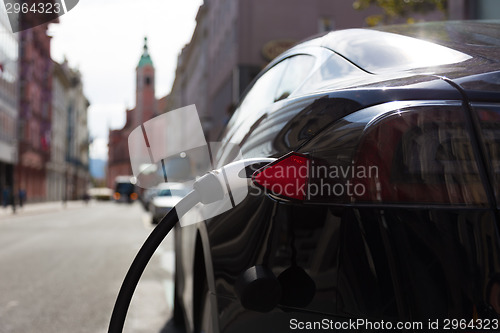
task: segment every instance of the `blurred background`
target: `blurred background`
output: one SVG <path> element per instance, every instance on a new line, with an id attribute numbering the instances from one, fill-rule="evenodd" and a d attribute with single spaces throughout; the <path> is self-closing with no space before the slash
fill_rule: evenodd
<path id="1" fill-rule="evenodd" d="M 119 285 L 133 256 L 151 229 L 151 216 L 138 205 L 126 205 L 119 203 L 143 200 L 144 192 L 135 193 L 128 151 L 127 139 L 132 130 L 146 121 L 171 110 L 192 104 L 196 105 L 207 141 L 217 141 L 240 97 L 256 75 L 276 56 L 306 38 L 333 30 L 440 20 L 500 19 L 500 0 L 188 0 L 184 1 L 162 0 L 81 0 L 75 8 L 55 21 L 12 34 L 6 12 L 0 13 L 0 198 L 2 206 L 0 215 L 0 332 L 47 332 L 104 332 Z M 132 306 L 132 332 L 158 331 L 169 317 L 171 293 L 172 247 L 167 243 L 152 262 L 135 301 L 142 306 Z M 28 25 L 34 19 L 31 12 L 19 16 L 19 23 Z M 151 302 L 151 296 L 165 293 L 163 301 Z"/>

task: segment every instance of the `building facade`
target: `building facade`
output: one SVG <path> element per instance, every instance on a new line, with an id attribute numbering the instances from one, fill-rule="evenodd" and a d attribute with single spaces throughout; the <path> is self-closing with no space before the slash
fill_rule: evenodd
<path id="1" fill-rule="evenodd" d="M 83 197 L 89 185 L 90 180 L 89 167 L 89 133 L 87 123 L 87 114 L 89 103 L 83 92 L 82 80 L 79 71 L 69 68 L 67 61 L 61 64 L 54 62 L 53 67 L 52 119 L 51 130 L 51 150 L 50 159 L 46 166 L 47 174 L 47 199 L 51 201 L 60 200 L 77 200 Z"/>
<path id="2" fill-rule="evenodd" d="M 66 141 L 68 119 L 67 115 L 68 111 L 68 101 L 67 94 L 70 88 L 70 79 L 67 66 L 67 63 L 61 64 L 54 62 L 53 65 L 52 120 L 51 143 L 52 143 L 50 159 L 47 165 L 47 199 L 50 201 L 63 200 L 65 196 L 66 182 L 66 176 L 67 166 L 66 161 L 67 139 Z"/>
<path id="3" fill-rule="evenodd" d="M 83 92 L 83 85 L 81 75 L 78 70 L 69 70 L 69 74 L 70 88 L 66 96 L 68 101 L 67 108 L 66 157 L 66 189 L 63 200 L 77 200 L 83 198 L 89 186 L 90 181 L 89 166 L 89 143 L 90 141 L 87 123 L 87 112 L 89 103 Z"/>
<path id="4" fill-rule="evenodd" d="M 371 8 L 364 12 L 354 11 L 351 1 L 314 0 L 307 1 L 297 0 L 205 0 L 197 15 L 197 25 L 190 42 L 182 51 L 178 59 L 178 66 L 167 109 L 170 110 L 192 104 L 196 105 L 207 139 L 213 142 L 217 140 L 241 94 L 256 75 L 278 54 L 309 36 L 335 29 L 365 26 L 364 17 L 378 12 L 378 8 Z"/>
<path id="5" fill-rule="evenodd" d="M 0 68 L 1 74 L 0 85 L 0 188 L 9 190 L 17 198 L 23 191 L 28 202 L 37 202 L 51 200 L 75 199 L 83 197 L 89 181 L 88 160 L 89 135 L 87 125 L 87 109 L 89 104 L 83 93 L 83 88 L 80 73 L 68 68 L 67 62 L 61 65 L 52 62 L 50 51 L 51 37 L 47 35 L 48 23 L 40 24 L 40 16 L 32 12 L 19 14 L 18 20 L 13 20 L 18 24 L 21 31 L 15 34 L 10 33 L 8 17 L 0 17 L 0 25 L 2 30 L 0 48 Z M 57 16 L 50 23 L 58 23 Z"/>
<path id="6" fill-rule="evenodd" d="M 169 102 L 163 112 L 192 104 L 196 105 L 207 139 L 213 142 L 217 140 L 239 98 L 253 78 L 277 55 L 305 38 L 331 30 L 367 27 L 367 16 L 381 14 L 382 10 L 374 5 L 364 10 L 354 10 L 352 1 L 310 0 L 205 0 L 196 17 L 197 24 L 191 40 L 183 49 L 179 56 L 175 79 L 171 91 Z M 461 19 L 500 19 L 500 0 L 448 0 L 447 13 L 436 11 L 424 15 L 414 14 L 416 21 L 424 20 Z M 404 23 L 404 18 L 395 22 Z"/>
<path id="7" fill-rule="evenodd" d="M 46 201 L 46 165 L 50 159 L 52 99 L 52 62 L 50 54 L 50 43 L 51 39 L 47 34 L 48 24 L 43 24 L 32 28 L 24 30 L 18 33 L 19 39 L 19 107 L 18 130 L 19 138 L 18 163 L 15 169 L 15 190 L 25 190 L 28 201 Z M 19 24 L 31 26 L 31 20 L 36 19 L 27 14 L 20 16 Z"/>
<path id="8" fill-rule="evenodd" d="M 18 140 L 17 133 L 18 111 L 18 41 L 17 34 L 11 33 L 10 24 L 6 15 L 0 17 L 0 203 L 3 203 L 4 192 L 7 197 L 7 192 L 12 190 L 14 185 L 14 167 L 18 159 Z"/>
<path id="9" fill-rule="evenodd" d="M 108 152 L 107 185 L 110 189 L 114 187 L 114 181 L 117 176 L 128 175 L 132 175 L 128 146 L 128 137 L 132 130 L 154 117 L 158 114 L 159 104 L 165 104 L 165 98 L 157 100 L 155 96 L 155 69 L 150 55 L 148 50 L 147 37 L 144 41 L 143 53 L 136 68 L 136 104 L 135 108 L 126 111 L 126 122 L 123 128 L 109 131 Z"/>

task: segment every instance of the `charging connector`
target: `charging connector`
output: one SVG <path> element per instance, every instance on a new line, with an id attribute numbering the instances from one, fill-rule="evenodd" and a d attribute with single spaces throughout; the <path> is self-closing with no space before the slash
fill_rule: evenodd
<path id="1" fill-rule="evenodd" d="M 230 199 L 233 207 L 242 201 L 233 199 L 235 193 L 247 188 L 249 184 L 251 175 L 246 171 L 248 167 L 256 165 L 261 166 L 272 162 L 276 159 L 268 158 L 252 158 L 233 162 L 219 169 L 211 171 L 197 180 L 193 186 L 193 190 L 180 201 L 176 205 L 160 222 L 151 233 L 135 257 L 125 277 L 116 300 L 108 329 L 108 333 L 121 333 L 123 329 L 126 316 L 133 294 L 145 268 L 156 250 L 167 235 L 179 221 L 181 217 L 199 203 L 206 205 Z"/>

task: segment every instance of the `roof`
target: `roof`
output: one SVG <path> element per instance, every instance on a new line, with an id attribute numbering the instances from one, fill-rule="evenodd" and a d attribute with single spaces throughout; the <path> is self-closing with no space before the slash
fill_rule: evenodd
<path id="1" fill-rule="evenodd" d="M 148 51 L 147 38 L 148 37 L 144 37 L 144 45 L 143 49 L 144 49 L 143 53 L 141 56 L 138 66 L 138 68 L 146 66 L 153 66 L 153 63 Z"/>
<path id="2" fill-rule="evenodd" d="M 338 53 L 366 71 L 373 73 L 379 73 L 397 70 L 409 70 L 420 68 L 462 63 L 471 58 L 484 58 L 497 63 L 500 46 L 500 21 L 462 21 L 458 22 L 450 21 L 443 21 L 409 25 L 390 26 L 373 29 L 351 29 L 332 32 L 320 38 L 322 45 Z"/>

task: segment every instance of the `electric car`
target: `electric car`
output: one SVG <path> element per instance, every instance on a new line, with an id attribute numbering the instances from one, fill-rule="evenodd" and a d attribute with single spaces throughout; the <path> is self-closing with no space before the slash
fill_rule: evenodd
<path id="1" fill-rule="evenodd" d="M 478 21 L 428 23 L 377 28 L 335 31 L 306 41 L 281 54 L 259 74 L 242 99 L 222 135 L 222 146 L 215 159 L 218 168 L 232 161 L 225 147 L 238 144 L 244 157 L 270 157 L 278 159 L 269 165 L 245 171 L 254 178 L 247 197 L 233 209 L 200 223 L 175 228 L 176 263 L 174 320 L 189 332 L 286 332 L 297 329 L 317 330 L 350 328 L 359 331 L 380 328 L 382 321 L 396 331 L 429 331 L 431 324 L 442 329 L 499 329 L 500 297 L 500 241 L 498 228 L 500 192 L 500 21 Z"/>

